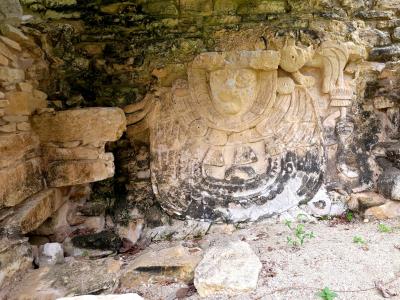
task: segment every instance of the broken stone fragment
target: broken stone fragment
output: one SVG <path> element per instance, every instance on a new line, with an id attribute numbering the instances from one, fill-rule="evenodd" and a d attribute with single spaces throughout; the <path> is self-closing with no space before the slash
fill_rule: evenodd
<path id="1" fill-rule="evenodd" d="M 143 283 L 147 283 L 150 278 L 153 281 L 165 281 L 166 279 L 177 280 L 187 283 L 193 281 L 194 272 L 195 268 L 201 260 L 203 252 L 200 248 L 189 248 L 181 245 L 160 249 L 153 249 L 139 256 L 127 266 L 125 274 L 122 275 L 121 280 L 121 285 L 125 288 L 133 288 L 137 285 Z"/>
<path id="2" fill-rule="evenodd" d="M 379 193 L 388 198 L 392 200 L 396 200 L 400 201 L 400 170 L 396 168 L 392 167 L 387 167 L 382 173 L 379 177 L 377 182 L 377 186 Z"/>
<path id="3" fill-rule="evenodd" d="M 118 108 L 88 108 L 62 111 L 51 113 L 45 113 L 38 115 L 32 117 L 32 126 L 39 136 L 42 142 L 67 142 L 81 140 L 85 144 L 95 142 L 115 141 L 119 139 L 126 128 L 126 119 L 122 110 Z"/>
<path id="4" fill-rule="evenodd" d="M 60 264 L 64 262 L 64 253 L 62 245 L 59 243 L 47 243 L 41 246 L 40 247 L 40 251 L 39 262 L 40 266 L 47 265 L 49 265 Z"/>
<path id="5" fill-rule="evenodd" d="M 400 216 L 400 202 L 398 201 L 388 201 L 384 204 L 379 206 L 372 207 L 366 210 L 365 213 L 365 217 L 373 217 L 377 219 L 382 220 L 391 218 L 395 218 Z"/>
<path id="6" fill-rule="evenodd" d="M 349 208 L 354 211 L 357 211 L 361 209 L 365 209 L 370 207 L 382 205 L 383 204 L 388 200 L 381 195 L 377 193 L 373 192 L 362 192 L 360 193 L 356 193 L 351 195 L 348 204 Z"/>
<path id="7" fill-rule="evenodd" d="M 195 271 L 194 284 L 198 292 L 201 297 L 220 295 L 234 295 L 250 291 L 256 288 L 259 274 L 261 270 L 262 265 L 259 259 L 253 251 L 248 243 L 241 241 L 230 241 L 230 242 L 215 246 L 209 249 L 204 256 L 203 260 L 200 262 Z"/>
<path id="8" fill-rule="evenodd" d="M 8 295 L 10 299 L 33 299 L 37 300 L 52 299 L 57 299 L 71 295 L 86 295 L 98 290 L 105 294 L 110 293 L 115 286 L 116 282 L 116 276 L 121 268 L 122 262 L 113 258 L 97 259 L 95 260 L 70 258 L 65 260 L 65 263 L 42 267 L 25 273 L 25 277 L 19 282 L 13 285 L 13 289 Z"/>

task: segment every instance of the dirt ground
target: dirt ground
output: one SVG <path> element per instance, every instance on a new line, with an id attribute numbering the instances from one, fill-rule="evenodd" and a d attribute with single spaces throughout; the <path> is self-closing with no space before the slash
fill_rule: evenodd
<path id="1" fill-rule="evenodd" d="M 303 224 L 305 233 L 313 233 L 314 238 L 306 239 L 302 246 L 294 247 L 288 244 L 287 237 L 295 238 L 294 233 L 283 222 L 271 221 L 250 225 L 240 229 L 235 229 L 231 226 L 222 226 L 212 229 L 210 233 L 200 239 L 183 241 L 165 241 L 150 244 L 143 252 L 165 248 L 181 243 L 194 247 L 199 247 L 206 251 L 211 246 L 231 240 L 240 240 L 248 242 L 263 264 L 263 268 L 259 277 L 257 290 L 238 296 L 215 296 L 201 299 L 233 300 L 262 299 L 274 300 L 301 299 L 321 299 L 316 294 L 322 289 L 326 287 L 337 294 L 337 299 L 365 300 L 383 299 L 383 294 L 376 286 L 380 284 L 381 290 L 391 299 L 400 299 L 400 220 L 393 220 L 382 222 L 368 222 L 356 221 L 348 222 L 342 219 Z M 133 261 L 141 252 L 130 255 L 116 255 L 96 260 L 77 259 L 70 263 L 54 266 L 52 274 L 41 268 L 32 272 L 25 278 L 35 278 L 21 281 L 15 288 L 21 295 L 21 285 L 27 295 L 33 295 L 34 286 L 44 289 L 45 284 L 31 283 L 42 279 L 39 275 L 42 269 L 47 273 L 47 278 L 52 279 L 59 276 L 61 280 L 58 287 L 65 290 L 69 284 L 76 289 L 76 282 L 80 282 L 82 286 L 79 290 L 82 294 L 94 291 L 102 293 L 117 293 L 136 292 L 146 299 L 153 300 L 168 300 L 181 299 L 200 300 L 199 296 L 192 287 L 182 294 L 188 286 L 184 283 L 155 281 L 135 284 L 134 288 L 121 286 L 121 275 L 129 266 L 129 262 Z M 41 299 L 28 297 L 22 299 Z M 292 228 L 298 226 L 293 223 Z M 54 290 L 53 283 L 50 290 Z M 69 274 L 74 274 L 72 279 Z M 182 298 L 177 297 L 180 293 Z"/>
<path id="2" fill-rule="evenodd" d="M 303 246 L 296 248 L 289 246 L 286 237 L 294 235 L 285 224 L 258 224 L 248 228 L 237 230 L 231 234 L 208 234 L 201 243 L 206 244 L 224 243 L 228 239 L 240 239 L 248 242 L 263 263 L 263 269 L 259 277 L 258 288 L 253 292 L 234 297 L 211 297 L 202 299 L 228 299 L 232 300 L 259 299 L 320 299 L 316 294 L 322 289 L 326 287 L 337 294 L 337 299 L 367 300 L 378 299 L 383 299 L 382 293 L 376 288 L 376 283 L 380 281 L 388 294 L 398 294 L 390 299 L 400 299 L 400 220 L 392 220 L 379 223 L 377 221 L 365 223 L 361 221 L 352 223 L 332 221 L 320 221 L 315 224 L 305 224 L 305 231 L 314 233 L 315 237 L 304 242 Z M 174 299 L 176 285 L 169 286 L 145 285 L 140 288 L 140 292 L 147 299 Z M 380 223 L 385 225 L 392 232 L 384 232 L 378 228 Z M 193 300 L 201 299 L 197 293 L 187 298 Z"/>

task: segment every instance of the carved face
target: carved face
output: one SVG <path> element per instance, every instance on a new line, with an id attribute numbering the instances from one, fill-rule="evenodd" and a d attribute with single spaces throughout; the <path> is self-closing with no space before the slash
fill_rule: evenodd
<path id="1" fill-rule="evenodd" d="M 224 115 L 238 115 L 247 112 L 252 105 L 257 95 L 257 74 L 253 71 L 249 69 L 224 69 L 211 72 L 210 75 L 210 80 L 211 96 L 214 107 L 220 113 Z"/>

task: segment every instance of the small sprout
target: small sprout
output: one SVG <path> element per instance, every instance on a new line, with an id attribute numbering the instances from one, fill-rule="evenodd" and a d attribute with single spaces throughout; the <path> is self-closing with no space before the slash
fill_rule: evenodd
<path id="1" fill-rule="evenodd" d="M 338 296 L 335 292 L 331 291 L 328 287 L 326 287 L 320 291 L 317 295 L 318 296 L 322 299 L 325 300 L 332 300 Z"/>
<path id="2" fill-rule="evenodd" d="M 345 216 L 347 221 L 350 222 L 354 219 L 354 215 L 353 212 L 349 211 L 347 211 Z"/>
<path id="3" fill-rule="evenodd" d="M 88 257 L 89 255 L 89 251 L 88 250 L 84 250 L 82 254 L 83 257 Z"/>
<path id="4" fill-rule="evenodd" d="M 366 243 L 364 239 L 362 237 L 358 236 L 354 236 L 353 238 L 353 242 L 357 244 L 364 244 Z"/>
<path id="5" fill-rule="evenodd" d="M 379 224 L 378 225 L 378 230 L 383 233 L 389 233 L 393 231 L 393 229 L 389 226 L 382 223 L 381 223 Z"/>
<path id="6" fill-rule="evenodd" d="M 287 243 L 292 246 L 294 247 L 301 246 L 303 245 L 306 239 L 310 239 L 315 237 L 314 233 L 312 232 L 307 232 L 306 233 L 304 224 L 299 224 L 294 228 L 293 229 L 291 221 L 287 220 L 286 219 L 285 224 L 289 229 L 290 229 L 293 234 L 293 236 L 292 237 L 288 236 L 287 239 Z"/>

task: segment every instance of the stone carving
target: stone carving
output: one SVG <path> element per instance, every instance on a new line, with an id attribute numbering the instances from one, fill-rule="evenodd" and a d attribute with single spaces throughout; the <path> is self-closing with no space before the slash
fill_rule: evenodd
<path id="1" fill-rule="evenodd" d="M 349 178 L 358 177 L 357 173 L 348 162 L 349 142 L 353 127 L 348 117 L 347 108 L 352 104 L 353 90 L 346 82 L 343 71 L 350 56 L 360 58 L 353 44 L 325 42 L 317 49 L 296 46 L 293 41 L 287 41 L 281 51 L 265 50 L 202 53 L 188 66 L 188 80 L 177 80 L 170 89 L 165 88 L 147 96 L 143 102 L 125 108 L 128 121 L 128 134 L 134 137 L 148 128 L 150 133 L 151 171 L 153 190 L 161 205 L 167 212 L 178 217 L 230 222 L 255 220 L 285 211 L 313 198 L 322 185 L 325 164 L 324 133 L 320 120 L 329 113 L 327 109 L 322 114 L 317 96 L 329 95 L 331 109 L 340 108 L 333 119 L 339 118 L 336 127 L 338 148 L 337 169 Z M 304 75 L 302 70 L 307 67 L 315 70 L 314 75 Z M 318 77 L 322 78 L 321 86 L 317 86 Z"/>

